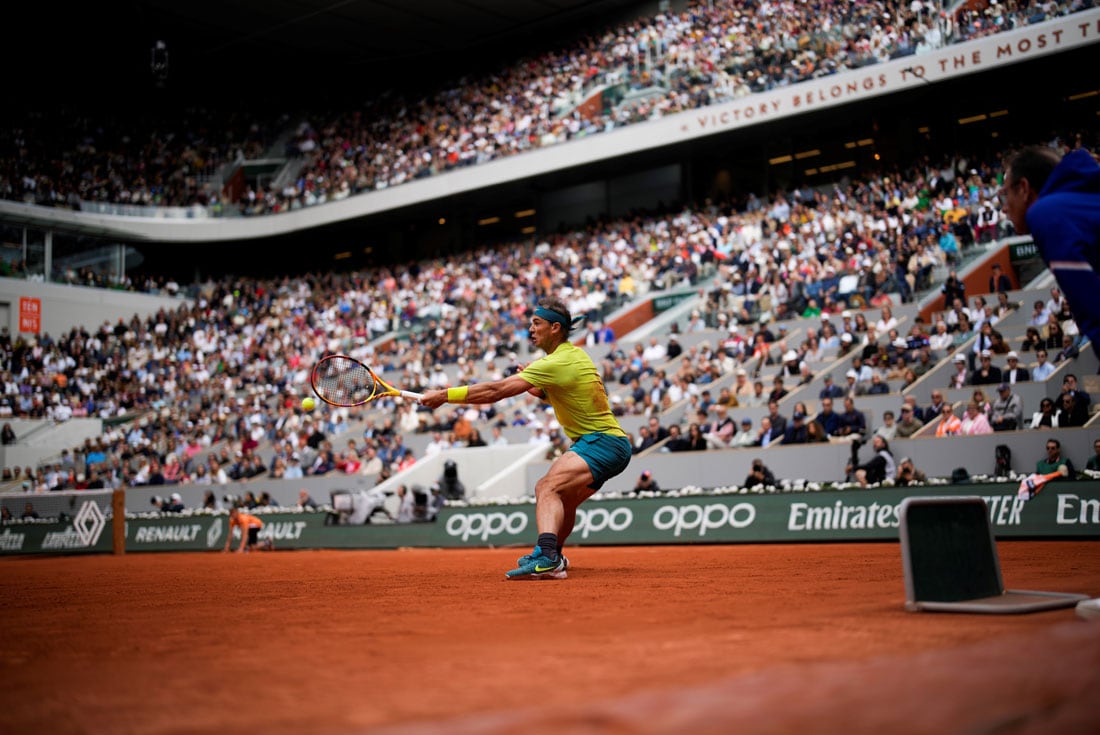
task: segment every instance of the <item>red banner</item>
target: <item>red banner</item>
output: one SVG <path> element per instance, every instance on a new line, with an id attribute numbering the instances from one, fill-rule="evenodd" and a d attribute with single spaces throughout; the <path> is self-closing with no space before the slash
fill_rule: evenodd
<path id="1" fill-rule="evenodd" d="M 38 334 L 41 330 L 41 299 L 30 297 L 20 297 L 19 306 L 19 332 Z"/>

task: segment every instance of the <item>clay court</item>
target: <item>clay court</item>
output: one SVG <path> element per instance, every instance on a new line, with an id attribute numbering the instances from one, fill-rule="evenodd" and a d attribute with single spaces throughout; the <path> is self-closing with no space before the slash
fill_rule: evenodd
<path id="1" fill-rule="evenodd" d="M 11 733 L 436 733 L 596 732 L 619 733 L 713 732 L 1092 733 L 1100 718 L 1100 623 L 1078 619 L 1072 609 L 1008 616 L 907 613 L 897 543 L 864 544 L 574 548 L 568 581 L 505 582 L 502 575 L 522 550 L 312 551 L 239 554 L 168 554 L 4 559 L 3 731 Z M 1000 542 L 1006 586 L 1100 595 L 1100 542 Z"/>

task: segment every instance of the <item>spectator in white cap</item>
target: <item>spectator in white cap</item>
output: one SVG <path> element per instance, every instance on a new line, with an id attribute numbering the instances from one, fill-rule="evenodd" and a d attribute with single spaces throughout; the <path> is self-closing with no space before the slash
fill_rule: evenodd
<path id="1" fill-rule="evenodd" d="M 1019 382 L 1025 382 L 1030 380 L 1030 375 L 1027 369 L 1019 365 L 1018 354 L 1014 351 L 1009 351 L 1006 355 L 1006 366 L 1002 373 L 1002 380 L 1007 383 L 1013 385 Z"/>
<path id="2" fill-rule="evenodd" d="M 961 353 L 957 353 L 954 358 L 954 366 L 955 372 L 953 373 L 949 382 L 949 386 L 956 389 L 960 389 L 968 385 L 970 376 L 967 367 L 967 361 L 965 356 Z"/>
<path id="3" fill-rule="evenodd" d="M 850 332 L 843 332 L 840 336 L 840 345 L 837 353 L 838 357 L 842 357 L 850 353 L 855 345 L 854 335 Z"/>
<path id="4" fill-rule="evenodd" d="M 971 375 L 970 385 L 996 385 L 1002 382 L 1002 378 L 1000 369 L 992 364 L 992 354 L 990 350 L 984 349 L 979 354 L 979 365 Z"/>
<path id="5" fill-rule="evenodd" d="M 801 373 L 801 360 L 798 352 L 792 349 L 785 351 L 782 357 L 783 363 L 781 370 L 781 374 L 786 377 L 798 377 Z"/>
<path id="6" fill-rule="evenodd" d="M 162 505 L 161 510 L 164 512 L 178 513 L 183 511 L 185 507 L 182 501 L 181 493 L 175 492 L 170 495 L 168 500 Z"/>
<path id="7" fill-rule="evenodd" d="M 728 328 L 728 334 L 721 341 L 721 348 L 727 357 L 739 360 L 744 356 L 747 343 L 743 336 L 740 334 L 740 330 L 737 324 L 731 324 Z"/>
<path id="8" fill-rule="evenodd" d="M 854 397 L 859 394 L 859 389 L 857 384 L 858 374 L 855 369 L 850 369 L 845 373 L 846 383 L 844 390 L 844 395 L 850 397 Z"/>
<path id="9" fill-rule="evenodd" d="M 856 373 L 858 382 L 863 383 L 869 383 L 872 379 L 872 377 L 875 372 L 869 364 L 865 363 L 862 355 L 855 355 L 851 361 L 852 368 Z"/>

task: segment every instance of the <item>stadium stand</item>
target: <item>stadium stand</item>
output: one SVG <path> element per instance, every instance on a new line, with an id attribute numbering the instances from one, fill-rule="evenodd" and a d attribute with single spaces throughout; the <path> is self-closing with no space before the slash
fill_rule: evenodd
<path id="1" fill-rule="evenodd" d="M 892 59 L 902 58 L 1088 9 L 1089 3 L 1063 1 L 1057 3 L 993 4 L 981 9 L 962 2 L 948 14 L 935 3 L 829 3 L 822 7 L 795 3 L 694 2 L 681 13 L 659 12 L 612 29 L 590 43 L 522 60 L 481 79 L 463 78 L 455 86 L 429 91 L 420 99 L 392 94 L 368 101 L 363 108 L 294 114 L 227 116 L 219 110 L 193 106 L 162 119 L 89 119 L 78 112 L 48 116 L 32 110 L 0 134 L 0 198 L 77 209 L 83 203 L 112 203 L 137 212 L 147 206 L 204 207 L 214 215 L 279 213 L 345 198 L 661 117 Z M 278 170 L 260 180 L 240 182 L 244 161 L 278 162 Z"/>

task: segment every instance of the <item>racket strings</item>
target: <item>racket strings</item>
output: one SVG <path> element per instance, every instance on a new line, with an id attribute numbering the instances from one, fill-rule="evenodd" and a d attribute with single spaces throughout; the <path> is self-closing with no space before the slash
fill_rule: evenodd
<path id="1" fill-rule="evenodd" d="M 342 356 L 332 356 L 321 361 L 315 370 L 313 380 L 315 390 L 324 401 L 339 405 L 352 405 L 362 403 L 370 399 L 376 391 L 376 383 L 368 368 L 354 359 Z"/>

